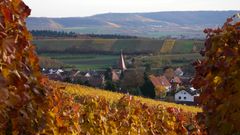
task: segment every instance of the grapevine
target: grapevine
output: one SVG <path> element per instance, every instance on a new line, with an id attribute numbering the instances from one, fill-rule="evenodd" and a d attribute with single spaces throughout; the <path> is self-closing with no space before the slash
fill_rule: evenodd
<path id="1" fill-rule="evenodd" d="M 197 61 L 194 64 L 197 72 L 195 78 L 192 83 L 196 88 L 201 89 L 200 103 L 203 107 L 203 114 L 199 116 L 199 122 L 206 125 L 209 134 L 218 135 L 225 135 L 240 134 L 240 123 L 239 125 L 240 117 L 240 104 L 239 100 L 240 94 L 240 82 L 239 84 L 240 76 L 240 26 L 239 17 L 237 21 L 237 14 L 233 18 L 229 18 L 222 28 L 214 29 L 206 29 L 204 32 L 208 35 L 205 44 L 205 49 L 201 53 L 205 58 L 205 59 Z"/>

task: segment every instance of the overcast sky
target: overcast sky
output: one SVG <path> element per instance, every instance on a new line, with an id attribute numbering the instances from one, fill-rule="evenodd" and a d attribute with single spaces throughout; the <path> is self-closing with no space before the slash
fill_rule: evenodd
<path id="1" fill-rule="evenodd" d="M 118 12 L 116 13 L 133 12 L 144 12 L 167 11 L 181 11 L 212 10 L 240 10 L 240 0 L 23 0 L 32 10 L 31 16 L 38 17 L 74 17 L 89 16 L 101 13 L 109 13 L 109 12 L 113 13 Z"/>

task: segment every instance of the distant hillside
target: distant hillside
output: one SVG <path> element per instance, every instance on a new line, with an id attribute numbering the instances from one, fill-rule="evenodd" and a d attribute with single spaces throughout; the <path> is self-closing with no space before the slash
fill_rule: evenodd
<path id="1" fill-rule="evenodd" d="M 58 30 L 71 31 L 86 34 L 92 33 L 101 34 L 116 34 L 155 37 L 171 35 L 174 36 L 186 36 L 190 38 L 193 37 L 203 37 L 202 29 L 209 27 L 218 27 L 225 22 L 226 18 L 227 18 L 235 14 L 240 11 L 175 11 L 173 12 L 165 12 L 143 13 L 113 13 L 103 14 L 87 17 L 56 18 L 38 18 L 32 17 L 27 19 L 27 25 L 30 30 Z"/>
<path id="2" fill-rule="evenodd" d="M 167 48 L 169 47 L 167 43 L 166 44 L 164 40 L 156 39 L 56 39 L 41 39 L 37 40 L 32 41 L 37 47 L 37 51 L 40 53 L 59 53 L 80 54 L 78 53 L 85 54 L 119 54 L 120 51 L 123 50 L 125 54 L 149 54 L 151 53 L 156 54 L 161 52 L 162 53 L 171 53 L 169 54 L 183 53 L 181 54 L 188 53 L 199 52 L 204 45 L 204 41 L 200 40 L 177 40 L 173 44 L 171 48 Z"/>

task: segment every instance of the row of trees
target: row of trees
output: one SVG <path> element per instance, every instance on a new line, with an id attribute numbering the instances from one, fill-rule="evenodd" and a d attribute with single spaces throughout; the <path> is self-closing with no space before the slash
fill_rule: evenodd
<path id="1" fill-rule="evenodd" d="M 50 38 L 63 37 L 67 37 L 76 38 L 77 36 L 77 34 L 73 32 L 56 31 L 47 30 L 34 30 L 30 31 L 33 36 L 36 37 L 46 37 Z"/>
<path id="2" fill-rule="evenodd" d="M 30 30 L 31 34 L 35 37 L 56 38 L 79 38 L 83 37 L 90 38 L 94 38 L 111 39 L 136 39 L 139 37 L 135 36 L 124 35 L 116 34 L 78 34 L 74 32 L 57 31 L 49 30 Z"/>
<path id="3" fill-rule="evenodd" d="M 135 36 L 126 35 L 114 34 L 86 34 L 87 37 L 97 38 L 110 39 L 136 39 L 139 37 Z"/>

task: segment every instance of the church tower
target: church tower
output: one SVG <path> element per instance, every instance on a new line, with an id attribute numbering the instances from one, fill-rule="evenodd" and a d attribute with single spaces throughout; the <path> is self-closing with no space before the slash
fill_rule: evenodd
<path id="1" fill-rule="evenodd" d="M 119 66 L 118 64 L 119 69 L 121 69 L 123 71 L 127 70 L 125 63 L 125 62 L 122 50 L 121 51 L 119 62 Z"/>

